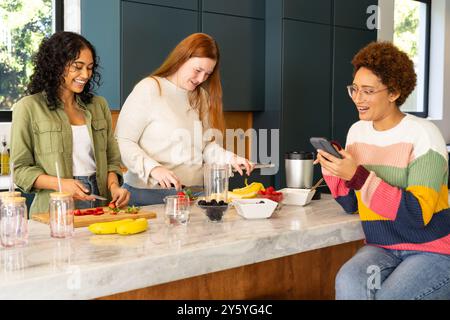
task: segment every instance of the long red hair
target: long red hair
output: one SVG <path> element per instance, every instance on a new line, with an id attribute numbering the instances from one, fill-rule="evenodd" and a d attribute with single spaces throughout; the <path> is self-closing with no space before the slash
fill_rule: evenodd
<path id="1" fill-rule="evenodd" d="M 161 66 L 152 73 L 149 77 L 167 77 L 177 72 L 182 65 L 188 60 L 193 57 L 208 58 L 217 61 L 213 71 L 206 81 L 199 85 L 196 89 L 189 93 L 189 100 L 192 107 L 199 109 L 200 119 L 203 119 L 204 111 L 208 111 L 210 126 L 223 132 L 225 128 L 223 112 L 222 91 L 219 68 L 220 54 L 218 45 L 212 37 L 204 33 L 194 33 L 182 40 L 171 52 Z M 208 94 L 206 105 L 201 93 L 201 88 L 205 89 Z"/>

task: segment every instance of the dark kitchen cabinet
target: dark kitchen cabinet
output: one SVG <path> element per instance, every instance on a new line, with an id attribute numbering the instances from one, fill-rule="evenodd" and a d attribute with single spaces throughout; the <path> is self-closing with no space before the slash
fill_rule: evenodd
<path id="1" fill-rule="evenodd" d="M 198 10 L 198 0 L 138 0 L 137 2 L 145 4 L 150 4 L 163 6 L 177 8 L 181 9 Z M 88 0 L 91 1 L 93 0 Z"/>
<path id="2" fill-rule="evenodd" d="M 265 1 L 261 0 L 202 0 L 202 8 L 204 12 L 217 13 L 224 14 L 247 17 L 262 19 L 266 18 L 265 17 Z"/>
<path id="3" fill-rule="evenodd" d="M 303 21 L 313 22 L 325 24 L 331 24 L 332 8 L 333 0 L 313 0 L 315 1 L 307 0 L 284 0 L 283 14 L 283 18 L 292 19 Z"/>
<path id="4" fill-rule="evenodd" d="M 283 114 L 282 129 L 287 133 L 283 142 L 286 151 L 311 149 L 308 136 L 330 136 L 331 106 L 330 90 L 331 86 L 331 26 L 286 20 L 284 24 L 284 49 L 282 110 Z"/>
<path id="5" fill-rule="evenodd" d="M 211 35 L 218 43 L 221 54 L 221 64 L 220 69 L 223 89 L 224 107 L 224 111 L 259 111 L 264 110 L 264 60 L 265 56 L 264 51 L 265 37 L 264 30 L 264 20 L 217 14 L 207 13 L 203 13 L 203 32 Z"/>
<path id="6" fill-rule="evenodd" d="M 121 80 L 121 106 L 136 83 L 160 66 L 170 52 L 177 44 L 177 43 L 190 34 L 198 31 L 198 12 L 126 1 L 122 1 L 122 37 L 121 41 L 122 55 Z"/>
<path id="7" fill-rule="evenodd" d="M 247 0 L 240 5 L 235 1 L 227 2 L 203 1 L 203 10 L 235 13 L 236 15 L 221 14 L 191 10 L 179 9 L 180 5 L 174 0 L 171 4 L 167 3 L 163 6 L 153 5 L 162 1 L 148 1 L 141 3 L 126 1 L 121 1 L 122 27 L 121 50 L 122 54 L 121 73 L 121 105 L 136 83 L 158 67 L 177 43 L 190 34 L 197 32 L 205 32 L 214 37 L 218 43 L 221 51 L 221 76 L 223 88 L 224 111 L 255 111 L 264 109 L 264 47 L 265 35 L 264 20 L 237 16 L 239 9 L 243 9 L 243 15 L 255 16 L 262 15 L 261 3 Z M 192 5 L 185 5 L 191 9 L 198 8 Z"/>
<path id="8" fill-rule="evenodd" d="M 282 99 L 283 103 L 282 107 L 281 130 L 282 141 L 280 143 L 280 165 L 279 183 L 283 186 L 285 185 L 284 154 L 291 151 L 314 151 L 309 142 L 309 136 L 330 136 L 331 108 L 331 99 L 330 95 L 331 85 L 331 26 L 297 21 L 284 20 L 283 54 Z"/>
<path id="9" fill-rule="evenodd" d="M 363 47 L 372 41 L 376 40 L 376 31 L 337 27 L 334 27 L 334 40 L 335 46 L 334 50 L 333 63 L 334 66 L 333 79 L 334 86 L 332 100 L 332 132 L 331 137 L 335 140 L 340 142 L 344 146 L 346 142 L 346 136 L 348 131 L 352 124 L 358 121 L 358 114 L 354 104 L 347 92 L 346 86 L 352 83 L 353 77 L 353 68 L 351 61 L 356 53 Z"/>

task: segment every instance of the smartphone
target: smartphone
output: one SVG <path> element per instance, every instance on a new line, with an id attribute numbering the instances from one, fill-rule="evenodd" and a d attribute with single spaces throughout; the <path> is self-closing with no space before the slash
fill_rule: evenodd
<path id="1" fill-rule="evenodd" d="M 310 142 L 316 149 L 320 149 L 338 158 L 342 159 L 342 158 L 341 154 L 337 151 L 330 141 L 323 137 L 310 137 Z"/>

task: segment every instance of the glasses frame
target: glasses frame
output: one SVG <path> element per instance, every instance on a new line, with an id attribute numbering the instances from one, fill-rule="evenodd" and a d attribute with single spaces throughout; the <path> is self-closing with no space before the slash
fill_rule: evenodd
<path id="1" fill-rule="evenodd" d="M 356 88 L 352 85 L 347 85 L 346 87 L 349 95 L 351 99 L 354 99 L 354 96 L 361 92 L 361 94 L 363 98 L 363 100 L 370 100 L 371 97 L 377 93 L 387 90 L 389 90 L 389 88 L 387 87 L 368 93 L 367 92 L 363 93 L 360 88 Z M 355 89 L 354 95 L 352 95 L 351 92 L 352 89 Z"/>

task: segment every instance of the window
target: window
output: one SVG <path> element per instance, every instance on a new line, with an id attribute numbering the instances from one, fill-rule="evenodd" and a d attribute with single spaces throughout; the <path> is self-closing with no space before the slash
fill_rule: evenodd
<path id="1" fill-rule="evenodd" d="M 27 84 L 33 71 L 32 66 L 32 56 L 37 50 L 43 38 L 50 35 L 57 30 L 62 30 L 63 11 L 63 0 L 2 0 L 0 3 L 0 110 L 9 110 L 15 102 L 24 96 Z"/>
<path id="2" fill-rule="evenodd" d="M 428 117 L 428 81 L 429 59 L 429 43 L 431 8 L 431 4 L 430 0 L 395 0 L 394 9 L 394 28 L 393 43 L 408 54 L 411 59 L 413 60 L 417 77 L 417 85 L 415 89 L 408 98 L 405 103 L 401 108 L 402 111 L 424 117 Z"/>

